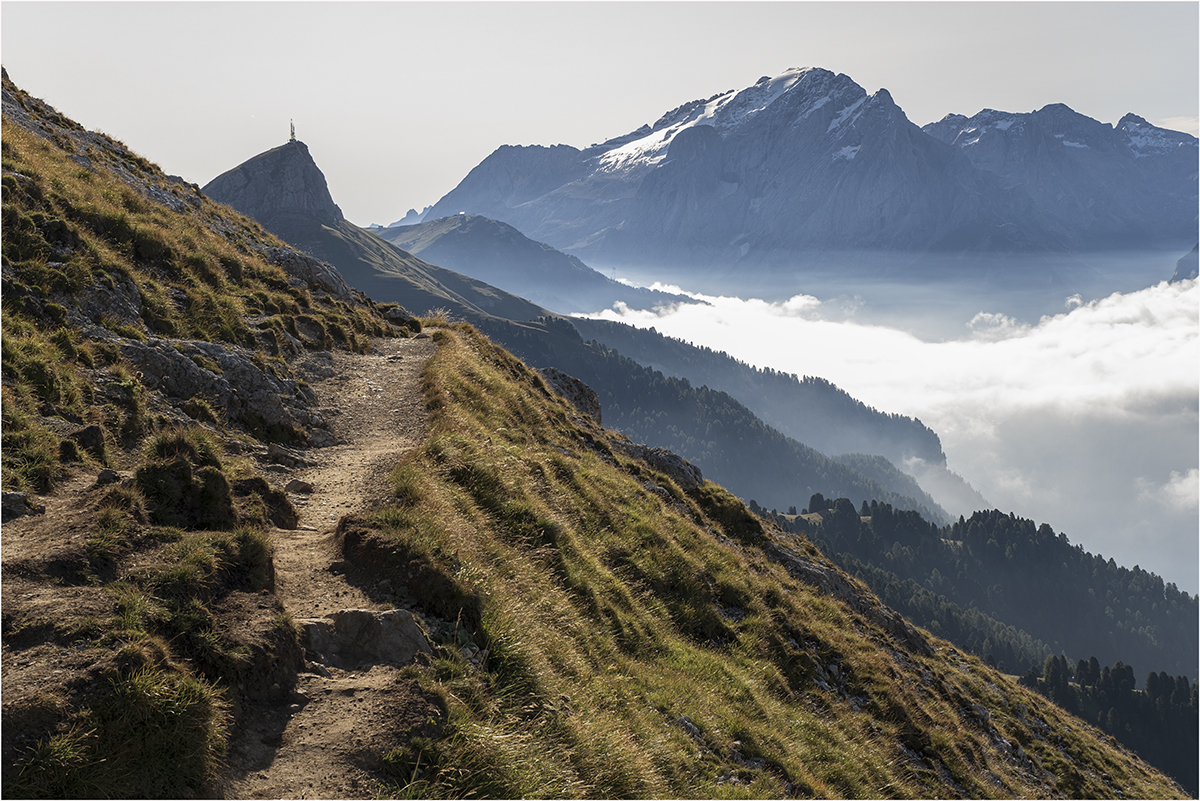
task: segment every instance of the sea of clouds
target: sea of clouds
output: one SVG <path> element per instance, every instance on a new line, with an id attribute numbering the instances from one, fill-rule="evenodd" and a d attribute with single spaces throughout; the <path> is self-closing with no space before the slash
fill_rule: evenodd
<path id="1" fill-rule="evenodd" d="M 918 417 L 940 435 L 950 469 L 962 475 L 997 508 L 1049 524 L 1089 551 L 1155 572 L 1192 594 L 1197 591 L 1200 499 L 1200 291 L 1195 280 L 1110 295 L 1087 303 L 1077 295 L 1064 299 L 1062 311 L 1031 323 L 984 309 L 962 324 L 960 335 L 929 341 L 895 326 L 868 323 L 869 308 L 851 316 L 805 294 L 779 302 L 703 295 L 672 286 L 656 287 L 706 301 L 643 312 L 619 305 L 593 316 L 616 320 L 726 352 L 751 364 L 830 380 L 860 400 L 880 410 Z"/>

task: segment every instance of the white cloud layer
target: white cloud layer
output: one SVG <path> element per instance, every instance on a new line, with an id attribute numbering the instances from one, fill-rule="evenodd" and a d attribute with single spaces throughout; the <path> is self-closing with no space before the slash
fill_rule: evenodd
<path id="1" fill-rule="evenodd" d="M 683 305 L 651 312 L 619 308 L 598 314 L 726 352 L 751 364 L 826 378 L 878 410 L 917 416 L 941 436 L 951 469 L 965 476 L 993 505 L 1052 525 L 1089 550 L 1152 570 L 1192 593 L 1197 590 L 1198 407 L 1200 403 L 1200 291 L 1195 280 L 1085 301 L 1077 296 L 1065 299 L 1063 312 L 1031 323 L 981 309 L 956 339 L 931 343 L 898 329 L 860 322 L 824 319 L 821 300 L 802 294 L 783 302 L 695 295 L 710 305 Z"/>

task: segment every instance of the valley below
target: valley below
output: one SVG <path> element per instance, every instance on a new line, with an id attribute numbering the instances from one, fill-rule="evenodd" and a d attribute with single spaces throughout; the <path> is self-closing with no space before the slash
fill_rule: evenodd
<path id="1" fill-rule="evenodd" d="M 826 378 L 869 406 L 918 419 L 939 434 L 948 465 L 993 505 L 1053 523 L 1090 550 L 1113 555 L 1121 562 L 1143 564 L 1194 593 L 1197 587 L 1196 481 L 1200 388 L 1192 368 L 1200 359 L 1196 283 L 1166 283 L 1174 260 L 1151 256 L 1123 259 L 1108 255 L 1087 281 L 1055 287 L 999 288 L 973 283 L 899 281 L 789 272 L 767 294 L 720 279 L 693 277 L 702 290 L 655 282 L 649 284 L 698 301 L 641 310 L 620 306 L 580 317 L 625 323 L 726 354 L 753 367 Z M 941 490 L 926 458 L 899 463 L 953 516 L 970 515 L 980 502 L 951 487 Z M 636 352 L 628 340 L 618 347 L 654 361 L 651 351 Z"/>
<path id="2" fill-rule="evenodd" d="M 1197 476 L 1200 328 L 1197 279 L 1171 275 L 1163 256 L 972 261 L 832 264 L 817 269 L 667 270 L 681 251 L 658 234 L 704 230 L 712 199 L 751 203 L 748 179 L 717 168 L 770 140 L 771 120 L 790 120 L 820 145 L 771 156 L 798 171 L 807 157 L 840 204 L 883 198 L 885 239 L 1039 246 L 1080 239 L 1122 208 L 1052 217 L 908 121 L 885 89 L 869 95 L 842 74 L 796 68 L 749 88 L 682 105 L 651 126 L 590 148 L 501 147 L 439 204 L 457 209 L 476 194 L 505 212 L 497 184 L 528 194 L 521 215 L 580 213 L 536 223 L 564 240 L 591 231 L 579 254 L 665 253 L 659 268 L 592 267 L 474 209 L 381 232 L 345 220 L 307 145 L 293 137 L 199 187 L 3 81 L 3 774 L 6 794 L 22 797 L 1189 797 L 1197 793 Z M 1064 121 L 1125 160 L 1154 156 L 1172 169 L 1195 140 L 1127 116 L 1115 130 L 1054 106 L 1000 122 L 999 132 Z M 938 164 L 959 183 L 921 187 L 908 204 L 933 216 L 906 218 L 903 197 L 872 191 L 870 157 L 890 159 L 889 187 Z M 636 225 L 586 216 L 598 185 L 640 212 Z M 821 212 L 805 224 L 838 245 L 859 235 L 826 219 L 815 194 L 800 205 Z M 1156 234 L 1149 223 L 1120 231 L 1126 242 Z M 777 212 L 792 203 L 777 185 L 765 185 Z M 995 225 L 1020 211 L 1028 230 Z"/>

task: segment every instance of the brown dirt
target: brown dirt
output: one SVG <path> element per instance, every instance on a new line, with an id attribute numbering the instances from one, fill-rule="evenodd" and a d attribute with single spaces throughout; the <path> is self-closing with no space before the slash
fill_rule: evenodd
<path id="1" fill-rule="evenodd" d="M 387 474 L 404 454 L 423 442 L 428 422 L 420 385 L 420 371 L 436 347 L 429 338 L 376 340 L 372 354 L 331 353 L 333 376 L 306 375 L 340 443 L 304 452 L 317 466 L 284 472 L 266 472 L 272 484 L 281 488 L 294 477 L 314 485 L 311 495 L 290 495 L 300 515 L 300 529 L 270 531 L 275 545 L 275 598 L 236 593 L 213 607 L 214 623 L 227 632 L 240 628 L 269 630 L 279 600 L 293 619 L 316 618 L 346 608 L 388 609 L 392 604 L 372 600 L 361 587 L 349 582 L 334 539 L 337 523 L 345 515 L 360 515 L 388 502 Z M 437 703 L 391 665 L 374 665 L 355 671 L 309 666 L 297 676 L 295 687 L 283 658 L 256 680 L 271 686 L 245 690 L 229 746 L 224 783 L 213 791 L 232 798 L 342 798 L 387 796 L 391 777 L 381 770 L 381 759 L 391 750 L 439 729 Z M 3 749 L 6 758 L 37 741 L 39 724 L 54 725 L 54 709 L 79 701 L 99 663 L 84 631 L 72 645 L 63 646 L 62 609 L 103 622 L 113 616 L 113 602 L 100 586 L 80 586 L 79 575 L 89 565 L 85 542 L 93 534 L 98 502 L 108 490 L 95 486 L 97 468 L 76 468 L 76 473 L 53 493 L 38 499 L 46 513 L 4 523 L 2 599 L 4 634 L 2 674 L 6 718 L 22 720 L 20 727 L 5 727 Z M 135 554 L 122 571 L 134 569 L 148 554 Z"/>
<path id="2" fill-rule="evenodd" d="M 319 465 L 291 472 L 289 476 L 313 484 L 313 494 L 291 496 L 301 516 L 299 530 L 274 530 L 276 592 L 294 619 L 323 617 L 342 608 L 388 609 L 390 604 L 374 602 L 361 587 L 348 582 L 333 535 L 342 516 L 367 512 L 387 502 L 390 491 L 386 475 L 404 454 L 423 441 L 427 418 L 420 386 L 420 371 L 436 346 L 429 339 L 381 340 L 370 355 L 332 353 L 335 376 L 307 377 L 342 444 L 306 452 Z M 313 672 L 300 673 L 295 693 L 279 702 L 263 704 L 241 716 L 247 723 L 231 741 L 226 796 L 242 798 L 331 798 L 376 797 L 387 792 L 380 761 L 388 752 L 436 726 L 437 708 L 412 681 L 403 679 L 395 666 L 375 665 L 355 672 L 325 666 L 328 676 Z"/>

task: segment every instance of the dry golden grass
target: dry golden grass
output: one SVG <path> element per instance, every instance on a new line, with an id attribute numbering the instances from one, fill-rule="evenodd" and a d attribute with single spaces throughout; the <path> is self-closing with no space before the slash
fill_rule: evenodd
<path id="1" fill-rule="evenodd" d="M 424 381 L 434 421 L 428 443 L 392 473 L 398 505 L 377 518 L 399 548 L 420 553 L 457 591 L 463 631 L 420 676 L 446 698 L 451 718 L 444 735 L 396 761 L 425 771 L 396 787 L 404 795 L 759 797 L 785 795 L 831 797 L 1113 795 L 1099 774 L 1122 778 L 1126 795 L 1159 796 L 1177 792 L 1167 781 L 1084 725 L 941 641 L 934 656 L 905 655 L 890 636 L 839 602 L 798 583 L 758 549 L 747 511 L 717 487 L 685 494 L 666 477 L 608 451 L 602 431 L 549 392 L 539 376 L 466 326 L 443 326 Z M 453 647 L 468 640 L 490 651 L 484 671 L 471 670 Z M 817 685 L 817 667 L 840 666 L 841 683 L 830 692 Z M 1021 720 L 1048 720 L 1055 736 L 1040 741 Z M 997 746 L 1001 735 L 1031 759 L 1026 765 Z M 992 729 L 971 716 L 975 702 L 989 709 Z M 667 497 L 647 489 L 646 481 L 663 487 Z"/>

